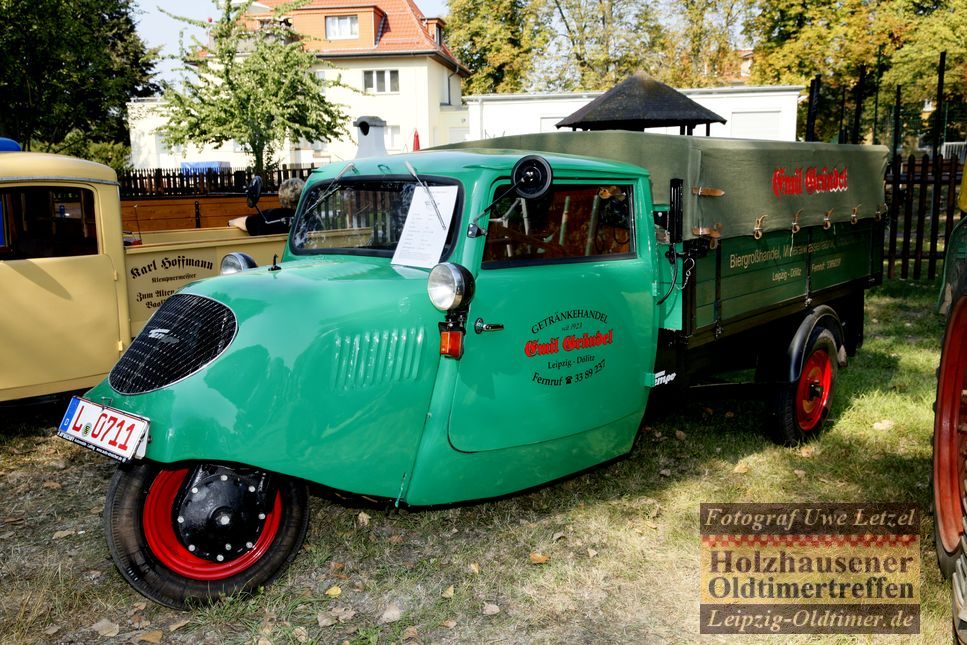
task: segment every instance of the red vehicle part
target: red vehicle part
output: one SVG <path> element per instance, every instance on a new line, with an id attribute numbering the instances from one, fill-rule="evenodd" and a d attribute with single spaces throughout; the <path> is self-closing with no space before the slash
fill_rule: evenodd
<path id="1" fill-rule="evenodd" d="M 967 450 L 967 403 L 964 394 L 967 385 L 967 297 L 961 297 L 953 303 L 944 340 L 938 377 L 935 417 L 933 463 L 934 497 L 938 562 L 942 571 L 948 576 L 953 573 L 957 557 L 962 553 L 961 538 L 964 532 L 965 454 Z"/>
<path id="2" fill-rule="evenodd" d="M 276 487 L 270 511 L 259 508 L 219 508 L 214 511 L 238 517 L 248 513 L 250 517 L 259 513 L 260 531 L 251 533 L 250 544 L 244 552 L 228 557 L 198 557 L 178 534 L 178 500 L 196 464 L 165 465 L 147 461 L 136 461 L 121 467 L 116 471 L 107 491 L 104 518 L 104 525 L 109 548 L 119 572 L 139 593 L 160 604 L 179 609 L 212 602 L 224 596 L 251 593 L 277 577 L 295 556 L 304 539 L 308 523 L 307 492 L 302 481 L 275 476 Z M 222 471 L 233 472 L 228 466 L 219 466 Z"/>

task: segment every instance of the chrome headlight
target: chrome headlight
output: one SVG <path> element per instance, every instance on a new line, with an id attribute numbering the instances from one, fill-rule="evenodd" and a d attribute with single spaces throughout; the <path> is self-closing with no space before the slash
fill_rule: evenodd
<path id="1" fill-rule="evenodd" d="M 257 264 L 251 256 L 242 252 L 232 252 L 223 257 L 220 266 L 220 274 L 225 275 L 237 273 L 249 269 L 257 267 Z"/>
<path id="2" fill-rule="evenodd" d="M 445 312 L 469 305 L 470 301 L 473 297 L 474 283 L 473 277 L 465 267 L 452 263 L 442 263 L 435 266 L 430 272 L 427 285 L 428 295 L 433 305 L 438 309 Z"/>

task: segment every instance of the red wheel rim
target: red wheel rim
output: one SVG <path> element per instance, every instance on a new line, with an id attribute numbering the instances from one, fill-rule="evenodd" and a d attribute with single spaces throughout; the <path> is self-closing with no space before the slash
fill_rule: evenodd
<path id="1" fill-rule="evenodd" d="M 160 563 L 175 573 L 187 578 L 210 581 L 228 578 L 244 571 L 257 562 L 265 553 L 277 534 L 281 518 L 281 495 L 277 492 L 272 511 L 268 513 L 262 530 L 253 548 L 241 556 L 228 562 L 214 562 L 200 558 L 189 552 L 176 535 L 172 521 L 172 509 L 177 495 L 189 472 L 188 468 L 174 470 L 161 470 L 152 482 L 145 501 L 142 523 L 145 537 L 149 547 Z"/>
<path id="2" fill-rule="evenodd" d="M 828 353 L 822 349 L 818 349 L 809 356 L 803 367 L 796 391 L 796 420 L 801 430 L 807 432 L 816 428 L 822 420 L 824 412 L 829 402 L 832 373 L 832 365 Z"/>
<path id="3" fill-rule="evenodd" d="M 934 489 L 937 531 L 946 551 L 951 554 L 957 549 L 963 529 L 963 507 L 965 466 L 964 461 L 967 442 L 961 420 L 967 412 L 964 391 L 967 387 L 967 342 L 964 337 L 967 330 L 967 298 L 960 298 L 954 306 L 948 323 L 939 372 L 934 434 Z"/>

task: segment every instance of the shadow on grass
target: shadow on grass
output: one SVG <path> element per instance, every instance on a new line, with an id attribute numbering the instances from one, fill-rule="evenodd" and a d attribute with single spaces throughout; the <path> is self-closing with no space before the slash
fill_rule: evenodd
<path id="1" fill-rule="evenodd" d="M 0 446 L 15 437 L 19 437 L 46 434 L 60 423 L 67 405 L 69 398 L 62 396 L 51 396 L 42 398 L 0 403 Z"/>

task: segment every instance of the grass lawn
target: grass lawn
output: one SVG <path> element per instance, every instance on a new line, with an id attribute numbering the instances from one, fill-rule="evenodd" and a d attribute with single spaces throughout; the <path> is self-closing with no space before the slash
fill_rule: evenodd
<path id="1" fill-rule="evenodd" d="M 117 642 L 137 640 L 171 643 L 432 642 L 699 642 L 699 502 L 914 502 L 921 508 L 921 634 L 912 640 L 928 643 L 950 642 L 949 592 L 936 567 L 933 551 L 930 478 L 932 411 L 942 320 L 934 313 L 937 285 L 893 281 L 873 291 L 867 301 L 866 344 L 840 375 L 829 432 L 805 448 L 779 448 L 763 437 L 767 409 L 756 402 L 693 401 L 647 421 L 629 458 L 529 493 L 495 501 L 442 509 L 393 511 L 342 506 L 314 497 L 307 543 L 287 573 L 261 595 L 190 612 L 171 611 L 142 600 L 114 571 L 100 527 L 101 504 L 113 464 L 52 436 L 61 408 L 0 409 L 0 487 L 6 499 L 0 513 L 0 637 L 5 642 Z M 764 642 L 908 642 L 910 637 L 817 637 L 761 637 Z M 749 637 L 706 637 L 709 642 L 749 642 Z"/>

